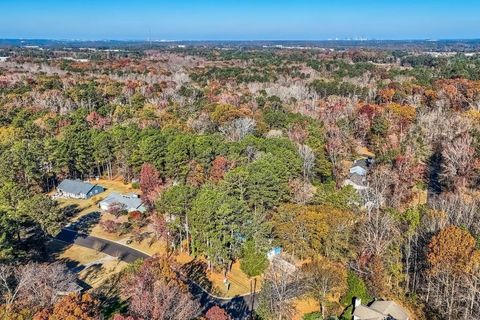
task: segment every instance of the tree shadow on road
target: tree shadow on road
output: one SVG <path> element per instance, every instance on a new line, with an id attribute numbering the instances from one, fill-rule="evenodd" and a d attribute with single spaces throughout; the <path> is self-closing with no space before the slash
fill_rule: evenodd
<path id="1" fill-rule="evenodd" d="M 247 319 L 249 314 L 250 314 L 250 308 L 249 303 L 245 300 L 250 298 L 248 297 L 246 298 L 238 296 L 234 296 L 229 302 L 222 304 L 222 308 L 224 308 L 227 313 L 233 318 L 231 319 Z"/>
<path id="2" fill-rule="evenodd" d="M 208 278 L 207 274 L 208 266 L 204 261 L 194 260 L 181 267 L 181 273 L 191 281 L 188 282 L 189 290 L 202 307 L 204 313 L 213 306 L 217 305 L 223 308 L 230 315 L 232 319 L 247 319 L 250 312 L 250 308 L 249 304 L 250 298 L 249 296 L 246 297 L 236 296 L 230 299 L 220 299 L 206 293 L 207 292 L 214 295 L 216 294 L 212 283 Z"/>
<path id="3" fill-rule="evenodd" d="M 197 260 L 192 260 L 191 262 L 187 263 L 181 267 L 181 272 L 189 279 L 193 281 L 202 287 L 205 291 L 211 292 L 213 288 L 212 282 L 208 279 L 207 272 L 207 265 L 205 262 Z"/>

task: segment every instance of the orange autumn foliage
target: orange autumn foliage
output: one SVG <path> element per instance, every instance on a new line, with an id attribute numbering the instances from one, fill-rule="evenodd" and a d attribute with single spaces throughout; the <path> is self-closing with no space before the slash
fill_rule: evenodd
<path id="1" fill-rule="evenodd" d="M 99 319 L 97 312 L 98 308 L 98 302 L 91 295 L 87 294 L 80 295 L 78 294 L 71 294 L 64 297 L 56 303 L 52 310 L 42 310 L 34 316 L 33 320 L 94 320 Z"/>
<path id="2" fill-rule="evenodd" d="M 437 235 L 434 236 L 428 246 L 429 250 L 427 258 L 432 274 L 441 271 L 448 271 L 456 273 L 460 273 L 464 271 L 466 267 L 470 264 L 475 252 L 475 248 L 476 242 L 474 237 L 467 231 L 456 226 L 448 226 L 440 231 Z"/>

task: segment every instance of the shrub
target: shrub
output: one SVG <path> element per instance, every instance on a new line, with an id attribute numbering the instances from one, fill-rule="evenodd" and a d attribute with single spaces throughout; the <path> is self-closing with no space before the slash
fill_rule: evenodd
<path id="1" fill-rule="evenodd" d="M 320 312 L 313 312 L 311 313 L 305 314 L 302 319 L 305 320 L 323 320 L 323 319 Z"/>
<path id="2" fill-rule="evenodd" d="M 100 224 L 103 229 L 107 232 L 111 233 L 115 233 L 118 232 L 120 225 L 120 223 L 118 223 L 112 220 L 108 220 L 104 221 L 101 221 Z"/>
<path id="3" fill-rule="evenodd" d="M 124 222 L 122 223 L 121 223 L 118 229 L 119 234 L 121 235 L 129 233 L 131 230 L 132 224 L 129 222 Z"/>
<path id="4" fill-rule="evenodd" d="M 128 219 L 131 220 L 141 220 L 143 216 L 142 212 L 136 210 L 134 211 L 130 211 L 132 212 L 128 213 Z"/>

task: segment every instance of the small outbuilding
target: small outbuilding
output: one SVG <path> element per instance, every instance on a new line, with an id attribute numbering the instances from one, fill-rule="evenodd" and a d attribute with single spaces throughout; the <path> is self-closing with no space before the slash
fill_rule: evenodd
<path id="1" fill-rule="evenodd" d="M 79 180 L 75 180 L 65 179 L 56 188 L 58 197 L 62 197 L 80 199 L 88 199 L 92 197 L 105 191 L 105 190 L 102 186 L 95 184 L 95 185 L 88 182 L 81 181 Z"/>

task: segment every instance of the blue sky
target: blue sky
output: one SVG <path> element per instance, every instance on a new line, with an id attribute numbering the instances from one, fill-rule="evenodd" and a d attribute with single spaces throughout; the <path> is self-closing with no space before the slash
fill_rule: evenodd
<path id="1" fill-rule="evenodd" d="M 94 40 L 103 39 L 138 40 L 154 39 L 185 40 L 317 40 L 339 38 L 365 37 L 379 39 L 436 39 L 459 38 L 480 38 L 480 0 L 330 0 L 264 1 L 260 0 L 230 1 L 194 0 L 185 1 L 99 0 L 95 1 L 87 0 L 0 0 L 0 38 L 33 38 Z"/>

